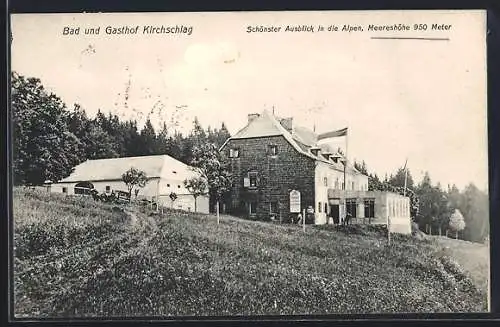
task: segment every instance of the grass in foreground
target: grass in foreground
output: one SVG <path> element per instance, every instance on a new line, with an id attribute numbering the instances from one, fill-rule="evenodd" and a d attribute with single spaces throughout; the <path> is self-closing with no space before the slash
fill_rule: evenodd
<path id="1" fill-rule="evenodd" d="M 395 236 L 393 245 L 388 246 L 382 229 L 356 227 L 340 228 L 308 226 L 305 234 L 300 227 L 247 221 L 225 216 L 217 226 L 214 216 L 177 212 L 156 215 L 131 208 L 124 210 L 88 199 L 70 198 L 17 189 L 14 193 L 15 243 L 15 310 L 18 317 L 130 316 L 248 315 L 423 312 L 478 312 L 487 310 L 486 291 L 476 287 L 471 280 L 435 240 L 420 241 L 404 236 Z"/>

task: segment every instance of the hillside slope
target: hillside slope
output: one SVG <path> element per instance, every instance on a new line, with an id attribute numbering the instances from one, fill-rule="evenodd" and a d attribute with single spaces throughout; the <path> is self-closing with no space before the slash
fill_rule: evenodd
<path id="1" fill-rule="evenodd" d="M 371 228 L 340 228 L 308 226 L 305 234 L 300 227 L 246 221 L 224 215 L 219 226 L 213 216 L 179 212 L 168 212 L 163 215 L 149 214 L 133 207 L 124 209 L 94 202 L 90 199 L 73 198 L 16 189 L 14 193 L 15 243 L 15 310 L 18 317 L 111 316 L 158 316 L 367 313 L 410 312 L 479 312 L 487 309 L 485 291 L 477 288 L 457 264 L 452 261 L 435 241 L 418 241 L 410 237 L 396 236 L 392 245 L 388 246 L 382 230 Z"/>

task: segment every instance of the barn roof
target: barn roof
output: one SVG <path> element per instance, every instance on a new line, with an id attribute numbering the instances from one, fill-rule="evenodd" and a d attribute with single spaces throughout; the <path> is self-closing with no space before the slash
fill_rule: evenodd
<path id="1" fill-rule="evenodd" d="M 318 146 L 317 141 L 317 134 L 307 128 L 293 125 L 290 133 L 280 122 L 278 118 L 266 110 L 264 110 L 262 114 L 255 118 L 233 136 L 227 139 L 221 148 L 222 149 L 229 140 L 236 139 L 255 138 L 259 137 L 278 136 L 282 136 L 300 153 L 315 160 L 328 164 L 339 171 L 344 169 L 343 164 L 339 162 L 337 163 L 327 159 L 321 154 L 315 155 L 309 150 L 312 148 Z M 361 173 L 348 163 L 348 170 L 355 173 Z M 325 151 L 325 145 L 321 145 L 322 150 Z M 332 154 L 336 152 L 332 149 L 329 149 Z"/>
<path id="2" fill-rule="evenodd" d="M 167 155 L 155 155 L 151 156 L 143 156 L 88 160 L 80 164 L 75 167 L 73 173 L 59 182 L 72 182 L 110 180 L 121 180 L 123 173 L 133 167 L 145 172 L 148 178 L 158 178 L 160 177 L 173 180 L 182 180 L 194 174 L 191 170 L 189 166 Z"/>

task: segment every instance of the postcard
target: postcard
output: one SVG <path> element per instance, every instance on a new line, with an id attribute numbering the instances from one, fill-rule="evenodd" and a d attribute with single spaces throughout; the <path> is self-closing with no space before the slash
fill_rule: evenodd
<path id="1" fill-rule="evenodd" d="M 11 24 L 12 214 L 12 295 L 13 319 L 134 318 L 304 316 L 357 314 L 489 312 L 489 222 L 486 66 L 486 12 L 481 10 L 395 11 L 335 11 L 11 14 Z"/>

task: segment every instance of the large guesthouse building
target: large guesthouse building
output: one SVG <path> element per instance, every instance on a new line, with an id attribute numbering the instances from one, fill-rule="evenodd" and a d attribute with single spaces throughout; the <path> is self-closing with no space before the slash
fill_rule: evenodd
<path id="1" fill-rule="evenodd" d="M 330 144 L 318 142 L 318 135 L 309 129 L 295 125 L 292 118 L 280 118 L 265 110 L 262 114 L 249 114 L 247 125 L 226 141 L 219 150 L 228 157 L 232 178 L 232 186 L 225 204 L 225 210 L 233 214 L 261 220 L 271 220 L 290 221 L 301 212 L 306 211 L 306 223 L 326 224 L 347 216 L 355 222 L 359 221 L 384 224 L 391 218 L 391 231 L 410 233 L 409 199 L 400 195 L 388 192 L 368 191 L 368 177 L 357 170 L 339 153 Z"/>

